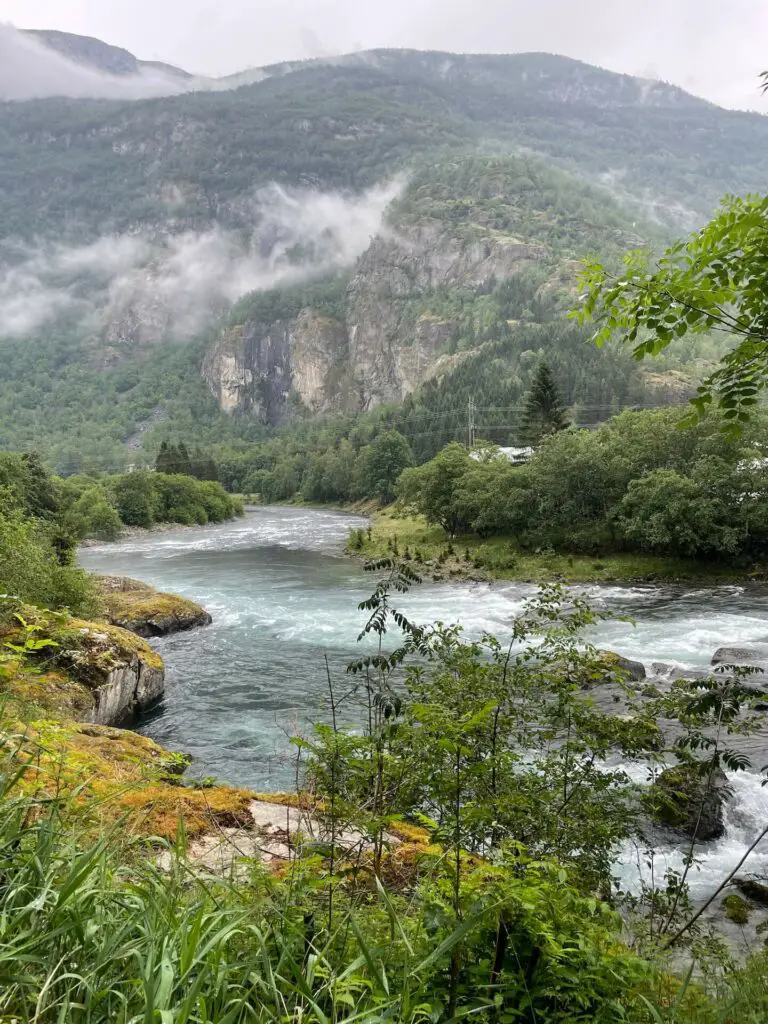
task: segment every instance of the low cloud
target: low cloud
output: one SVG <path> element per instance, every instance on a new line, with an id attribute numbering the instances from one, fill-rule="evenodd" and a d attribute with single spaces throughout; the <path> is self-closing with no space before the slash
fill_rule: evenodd
<path id="1" fill-rule="evenodd" d="M 275 185 L 256 193 L 246 213 L 248 227 L 238 232 L 215 228 L 206 232 L 156 236 L 138 235 L 108 236 L 84 246 L 70 247 L 49 243 L 28 246 L 5 244 L 0 251 L 0 336 L 20 338 L 31 336 L 63 317 L 77 324 L 83 336 L 99 336 L 112 345 L 131 340 L 138 343 L 189 340 L 211 323 L 215 316 L 244 294 L 301 282 L 351 266 L 383 228 L 384 211 L 403 186 L 398 181 L 353 197 L 309 191 L 288 191 Z"/>
<path id="2" fill-rule="evenodd" d="M 134 75 L 111 75 L 69 59 L 35 39 L 8 25 L 0 25 L 0 100 L 25 100 L 55 96 L 74 98 L 137 99 L 177 94 L 194 87 L 193 82 L 177 78 L 158 69 L 143 67 Z"/>

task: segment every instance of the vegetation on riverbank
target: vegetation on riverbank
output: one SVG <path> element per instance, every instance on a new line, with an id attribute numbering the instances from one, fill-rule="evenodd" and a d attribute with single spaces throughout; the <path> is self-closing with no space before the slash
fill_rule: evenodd
<path id="1" fill-rule="evenodd" d="M 310 807 L 317 831 L 302 844 L 269 833 L 287 854 L 263 864 L 249 808 L 254 795 L 238 788 L 182 782 L 187 759 L 133 733 L 81 722 L 103 670 L 119 665 L 114 646 L 155 659 L 144 641 L 114 626 L 71 619 L 70 614 L 8 604 L 0 633 L 0 916 L 0 1015 L 41 1024 L 171 1019 L 213 1024 L 300 1019 L 310 1024 L 391 1019 L 410 1024 L 471 1018 L 487 1024 L 516 1019 L 538 1024 L 658 1024 L 675 1005 L 675 1024 L 721 1024 L 734 1009 L 747 1024 L 760 1022 L 768 963 L 761 955 L 737 972 L 724 948 L 691 922 L 684 884 L 649 891 L 630 903 L 611 883 L 612 851 L 639 828 L 635 785 L 623 771 L 605 766 L 613 750 L 629 759 L 664 758 L 654 720 L 662 704 L 631 704 L 632 715 L 603 714 L 590 701 L 589 688 L 607 674 L 605 658 L 579 641 L 595 614 L 581 601 L 565 603 L 558 590 L 545 591 L 511 628 L 521 653 L 512 655 L 505 640 L 470 643 L 453 629 L 415 627 L 398 613 L 393 598 L 414 583 L 413 561 L 381 561 L 365 633 L 375 639 L 400 628 L 404 646 L 393 655 L 367 646 L 351 670 L 358 685 L 329 678 L 329 718 L 297 741 L 299 789 L 287 803 Z M 741 696 L 729 691 L 677 691 L 693 761 L 704 771 L 709 757 L 729 757 L 721 745 L 697 755 L 699 728 L 713 713 L 728 723 Z M 660 948 L 673 941 L 706 965 L 717 986 L 676 977 Z M 191 840 L 224 844 L 232 876 L 216 878 L 192 854 Z M 364 723 L 350 731 L 336 724 L 341 712 Z M 619 907 L 630 907 L 633 939 L 629 943 Z M 85 655 L 93 638 L 98 665 Z"/>
<path id="2" fill-rule="evenodd" d="M 351 529 L 346 549 L 349 554 L 366 559 L 375 559 L 395 555 L 410 561 L 416 571 L 433 580 L 515 580 L 537 584 L 561 581 L 575 583 L 700 583 L 704 582 L 723 583 L 765 579 L 768 574 L 768 565 L 739 568 L 715 562 L 631 553 L 599 555 L 569 554 L 549 550 L 534 552 L 521 550 L 515 537 L 507 536 L 483 538 L 470 534 L 450 538 L 442 527 L 428 524 L 423 516 L 407 514 L 395 505 L 383 510 L 365 512 L 372 515 L 371 528 Z"/>

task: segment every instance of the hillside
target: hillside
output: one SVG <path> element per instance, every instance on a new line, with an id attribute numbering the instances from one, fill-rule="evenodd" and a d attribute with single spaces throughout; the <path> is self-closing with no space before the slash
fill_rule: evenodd
<path id="1" fill-rule="evenodd" d="M 46 99 L 0 104 L 0 343 L 6 373 L 0 384 L 0 444 L 14 448 L 38 446 L 63 470 L 89 463 L 116 469 L 153 451 L 161 437 L 183 435 L 213 444 L 234 437 L 247 442 L 298 416 L 364 410 L 414 394 L 428 378 L 449 377 L 468 353 L 489 342 L 508 347 L 517 328 L 552 323 L 571 301 L 576 260 L 591 250 L 610 258 L 629 245 L 658 240 L 707 216 L 723 192 L 761 189 L 768 152 L 768 123 L 762 117 L 723 110 L 670 86 L 602 71 L 569 59 L 541 54 L 473 56 L 389 50 L 256 70 L 242 86 L 143 100 Z M 619 355 L 599 388 L 567 390 L 575 404 L 655 403 L 658 396 Z M 75 40 L 77 53 L 117 75 L 122 53 Z M 72 40 L 49 36 L 47 45 L 71 50 Z"/>

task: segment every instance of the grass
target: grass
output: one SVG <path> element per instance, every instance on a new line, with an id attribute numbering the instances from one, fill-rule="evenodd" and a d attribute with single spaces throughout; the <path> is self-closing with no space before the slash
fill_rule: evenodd
<path id="1" fill-rule="evenodd" d="M 573 555 L 548 550 L 535 553 L 520 551 L 514 538 L 500 536 L 483 539 L 473 535 L 449 538 L 441 527 L 428 524 L 421 516 L 404 516 L 391 507 L 373 515 L 370 539 L 366 531 L 352 533 L 347 548 L 350 553 L 367 558 L 382 557 L 394 553 L 411 558 L 416 569 L 436 579 L 466 578 L 481 580 L 506 579 L 538 584 L 563 580 L 577 583 L 618 582 L 720 582 L 743 581 L 747 578 L 764 578 L 764 572 L 750 572 L 725 565 L 639 554 Z"/>

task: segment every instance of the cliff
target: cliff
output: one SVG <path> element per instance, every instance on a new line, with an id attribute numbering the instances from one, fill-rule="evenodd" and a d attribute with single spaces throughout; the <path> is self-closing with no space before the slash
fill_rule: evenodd
<path id="1" fill-rule="evenodd" d="M 541 280 L 529 286 L 536 293 L 560 259 L 557 247 L 544 243 L 529 226 L 527 239 L 496 226 L 496 218 L 483 217 L 482 202 L 467 198 L 454 218 L 446 222 L 418 186 L 410 186 L 404 201 L 394 205 L 384 225 L 339 285 L 339 294 L 328 316 L 322 302 L 315 306 L 311 289 L 290 288 L 288 301 L 281 303 L 240 303 L 206 355 L 202 367 L 203 378 L 224 412 L 244 412 L 272 425 L 288 419 L 298 407 L 311 413 L 365 410 L 381 403 L 400 401 L 426 381 L 451 366 L 456 352 L 474 347 L 467 335 L 466 309 L 479 306 L 488 291 L 532 268 L 542 267 Z M 513 193 L 501 199 L 507 214 L 514 210 L 518 197 Z M 274 307 L 291 314 L 272 319 L 266 314 Z M 493 326 L 507 326 L 504 318 Z"/>

